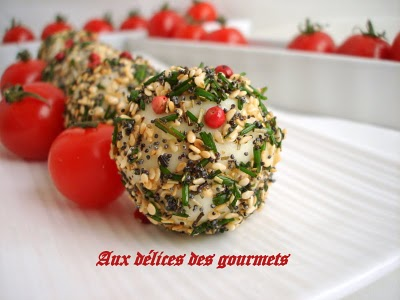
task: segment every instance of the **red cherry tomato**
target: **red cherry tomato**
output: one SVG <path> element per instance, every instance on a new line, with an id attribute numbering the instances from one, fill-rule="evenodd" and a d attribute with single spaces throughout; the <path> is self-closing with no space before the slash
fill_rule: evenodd
<path id="1" fill-rule="evenodd" d="M 383 38 L 384 35 L 375 33 L 372 23 L 368 19 L 367 26 L 367 32 L 363 32 L 360 34 L 353 35 L 346 39 L 338 48 L 336 53 L 354 56 L 366 57 L 371 58 L 378 58 L 382 59 L 389 58 L 390 52 L 390 46 Z"/>
<path id="2" fill-rule="evenodd" d="M 391 53 L 390 58 L 393 60 L 400 61 L 400 31 L 395 38 L 391 47 Z"/>
<path id="3" fill-rule="evenodd" d="M 188 25 L 181 26 L 178 28 L 174 34 L 174 38 L 184 39 L 193 40 L 202 40 L 206 36 L 206 32 L 202 26 L 198 24 L 186 24 Z"/>
<path id="4" fill-rule="evenodd" d="M 335 49 L 335 45 L 333 39 L 326 33 L 321 31 L 322 27 L 317 24 L 312 24 L 308 18 L 305 24 L 305 28 L 301 32 L 301 33 L 294 38 L 287 46 L 288 49 L 293 49 L 307 51 L 317 52 L 332 53 Z"/>
<path id="5" fill-rule="evenodd" d="M 56 33 L 68 30 L 72 30 L 72 26 L 66 22 L 66 20 L 63 16 L 57 15 L 55 20 L 54 22 L 47 25 L 46 26 L 43 30 L 41 35 L 41 39 L 44 40 L 49 36 L 50 36 Z"/>
<path id="6" fill-rule="evenodd" d="M 115 163 L 109 156 L 113 131 L 113 125 L 100 124 L 95 128 L 82 128 L 78 127 L 66 129 L 56 138 L 52 145 L 49 153 L 48 166 L 51 177 L 58 191 L 70 200 L 84 207 L 98 208 L 110 203 L 115 200 L 120 196 L 124 189 L 122 182 Z"/>
<path id="7" fill-rule="evenodd" d="M 187 15 L 191 17 L 193 20 L 201 22 L 210 21 L 215 21 L 217 18 L 217 13 L 215 8 L 211 3 L 205 2 L 199 2 L 195 1 L 192 6 L 191 6 L 187 12 Z"/>
<path id="8" fill-rule="evenodd" d="M 120 26 L 120 30 L 129 30 L 142 29 L 146 29 L 148 25 L 148 21 L 144 18 L 140 16 L 137 12 L 133 11 L 135 12 L 131 12 L 128 17 L 124 20 Z"/>
<path id="9" fill-rule="evenodd" d="M 176 12 L 164 7 L 161 11 L 155 13 L 149 21 L 148 28 L 148 35 L 155 37 L 172 37 L 179 26 L 181 26 L 184 22 L 183 18 Z"/>
<path id="10" fill-rule="evenodd" d="M 12 20 L 11 28 L 7 30 L 3 38 L 3 43 L 11 43 L 20 42 L 31 41 L 35 39 L 35 37 L 32 31 L 28 28 L 22 25 L 15 22 L 15 20 Z"/>
<path id="11" fill-rule="evenodd" d="M 87 31 L 95 33 L 108 32 L 112 32 L 114 29 L 108 16 L 107 16 L 103 18 L 97 18 L 89 20 L 84 26 L 83 29 Z"/>
<path id="12" fill-rule="evenodd" d="M 246 39 L 242 34 L 241 32 L 234 28 L 230 28 L 224 27 L 220 29 L 218 29 L 208 34 L 204 39 L 208 41 L 217 42 L 231 44 L 247 44 L 247 40 Z"/>
<path id="13" fill-rule="evenodd" d="M 221 107 L 217 106 L 214 106 L 207 110 L 207 111 L 204 117 L 204 120 L 207 126 L 215 129 L 220 127 L 225 123 L 226 119 L 226 117 L 224 111 Z"/>
<path id="14" fill-rule="evenodd" d="M 166 96 L 155 96 L 153 99 L 151 104 L 152 106 L 153 111 L 157 114 L 161 114 L 165 113 L 167 103 L 168 99 Z"/>
<path id="15" fill-rule="evenodd" d="M 215 68 L 215 72 L 216 74 L 221 73 L 223 73 L 224 74 L 226 78 L 230 78 L 233 74 L 233 72 L 231 68 L 225 65 L 220 65 Z"/>
<path id="16" fill-rule="evenodd" d="M 41 60 L 35 59 L 31 59 L 30 53 L 26 50 L 19 52 L 16 58 L 20 60 L 19 61 L 9 66 L 4 72 L 1 78 L 0 85 L 1 91 L 12 86 L 17 84 L 21 85 L 39 81 L 41 81 L 42 77 L 42 71 L 46 66 L 46 62 Z"/>
<path id="17" fill-rule="evenodd" d="M 4 96 L 5 100 L 0 101 L 0 140 L 4 146 L 19 157 L 29 160 L 47 160 L 49 150 L 53 141 L 64 128 L 63 121 L 63 116 L 65 101 L 65 96 L 62 91 L 49 83 L 41 82 L 36 82 L 19 86 L 15 86 L 9 90 L 5 91 Z M 38 95 L 42 99 L 37 99 Z"/>

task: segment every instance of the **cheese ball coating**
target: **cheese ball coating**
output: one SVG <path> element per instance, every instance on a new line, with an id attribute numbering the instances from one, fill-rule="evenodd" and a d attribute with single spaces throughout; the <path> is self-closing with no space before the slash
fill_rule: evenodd
<path id="1" fill-rule="evenodd" d="M 262 92 L 251 86 L 249 79 L 238 74 L 233 74 L 227 79 L 223 73 L 216 73 L 214 68 L 204 67 L 171 67 L 146 81 L 143 86 L 131 92 L 129 110 L 118 118 L 114 134 L 111 155 L 115 160 L 129 194 L 140 210 L 152 223 L 160 225 L 170 230 L 195 235 L 204 233 L 209 234 L 233 230 L 257 210 L 263 207 L 276 165 L 280 159 L 281 146 L 285 131 L 279 128 L 273 115 L 264 105 Z M 212 128 L 207 125 L 207 112 L 216 106 L 223 109 L 225 120 L 218 128 Z M 160 104 L 164 108 L 163 112 L 159 108 Z M 165 104 L 159 99 L 166 99 Z"/>
<path id="2" fill-rule="evenodd" d="M 67 92 L 69 87 L 80 74 L 89 68 L 93 69 L 99 65 L 103 60 L 107 59 L 118 58 L 121 52 L 106 44 L 98 42 L 84 42 L 75 44 L 73 46 L 69 51 L 64 52 L 60 55 L 56 55 L 49 63 L 45 69 L 43 75 L 44 80 L 52 83 Z"/>
<path id="3" fill-rule="evenodd" d="M 77 77 L 72 86 L 69 88 L 67 102 L 65 119 L 66 127 L 82 122 L 100 122 L 112 124 L 114 117 L 124 112 L 128 103 L 127 98 L 130 90 L 134 89 L 146 79 L 155 74 L 155 69 L 150 65 L 148 61 L 140 57 L 133 59 L 123 58 L 106 59 L 99 65 L 93 69 L 89 68 Z"/>
<path id="4" fill-rule="evenodd" d="M 79 43 L 95 41 L 97 40 L 97 34 L 82 30 L 80 31 L 75 31 L 69 30 L 56 33 L 46 38 L 42 43 L 39 49 L 38 58 L 43 60 L 49 62 L 58 54 L 64 52 L 68 52 L 75 44 Z"/>

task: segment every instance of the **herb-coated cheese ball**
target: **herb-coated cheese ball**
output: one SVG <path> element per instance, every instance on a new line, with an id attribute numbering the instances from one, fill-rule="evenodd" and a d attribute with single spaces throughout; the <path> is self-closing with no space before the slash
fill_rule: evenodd
<path id="1" fill-rule="evenodd" d="M 90 32 L 82 30 L 78 31 L 67 30 L 53 34 L 46 38 L 42 43 L 39 49 L 38 55 L 39 59 L 49 62 L 57 55 L 62 55 L 63 52 L 68 52 L 75 44 L 80 43 L 93 41 L 97 40 L 97 34 Z"/>
<path id="2" fill-rule="evenodd" d="M 131 58 L 129 53 L 124 52 L 121 58 L 107 59 L 93 69 L 89 68 L 78 76 L 69 89 L 66 108 L 65 122 L 67 127 L 75 123 L 86 122 L 102 122 L 112 124 L 114 117 L 124 112 L 127 105 L 128 90 L 133 90 L 147 78 L 155 74 L 155 70 L 149 63 L 149 62 L 141 57 Z"/>
<path id="3" fill-rule="evenodd" d="M 254 212 L 263 207 L 276 165 L 280 159 L 281 147 L 285 132 L 279 128 L 273 115 L 265 106 L 263 91 L 252 87 L 248 78 L 238 74 L 232 74 L 231 68 L 192 67 L 172 67 L 149 79 L 139 88 L 131 92 L 129 99 L 129 109 L 116 120 L 111 155 L 115 160 L 129 194 L 140 210 L 152 223 L 160 225 L 170 230 L 195 235 L 203 233 L 210 234 L 233 230 Z"/>
<path id="4" fill-rule="evenodd" d="M 103 60 L 108 59 L 118 58 L 121 52 L 106 44 L 98 42 L 84 42 L 75 44 L 73 46 L 69 51 L 61 52 L 61 55 L 56 55 L 49 63 L 43 73 L 43 79 L 50 82 L 64 90 L 67 91 L 69 87 L 80 74 L 89 68 L 93 69 L 99 65 Z"/>

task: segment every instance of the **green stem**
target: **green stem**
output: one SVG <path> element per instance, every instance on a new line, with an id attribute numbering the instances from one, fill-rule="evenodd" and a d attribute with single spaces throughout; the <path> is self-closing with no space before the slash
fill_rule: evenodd
<path id="1" fill-rule="evenodd" d="M 19 60 L 23 62 L 26 62 L 30 60 L 31 59 L 31 55 L 29 51 L 26 49 L 22 50 L 23 51 L 18 52 L 17 56 L 17 60 Z"/>
<path id="2" fill-rule="evenodd" d="M 22 101 L 24 97 L 31 97 L 36 99 L 42 102 L 47 105 L 50 105 L 47 99 L 35 93 L 29 92 L 24 91 L 22 86 L 20 85 L 16 85 L 14 86 L 9 88 L 5 90 L 4 95 L 5 101 L 8 103 L 14 103 Z"/>

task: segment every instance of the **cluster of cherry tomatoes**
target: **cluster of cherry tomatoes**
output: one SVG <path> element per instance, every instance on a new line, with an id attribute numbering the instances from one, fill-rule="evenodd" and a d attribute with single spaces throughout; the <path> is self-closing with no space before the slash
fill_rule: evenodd
<path id="1" fill-rule="evenodd" d="M 400 32 L 397 34 L 391 46 L 385 39 L 384 33 L 377 33 L 375 30 L 371 21 L 367 20 L 367 27 L 366 31 L 360 30 L 360 33 L 354 34 L 348 37 L 343 43 L 336 47 L 332 37 L 327 33 L 322 31 L 323 27 L 317 24 L 312 24 L 307 18 L 304 28 L 302 28 L 300 34 L 295 37 L 288 45 L 287 48 L 299 50 L 326 53 L 333 53 L 370 58 L 385 59 L 400 61 Z"/>
<path id="2" fill-rule="evenodd" d="M 30 161 L 48 161 L 48 167 L 53 182 L 59 191 L 69 199 L 85 207 L 101 207 L 117 199 L 124 189 L 114 161 L 110 158 L 109 153 L 113 130 L 113 125 L 100 124 L 94 127 L 83 128 L 79 127 L 64 129 L 64 114 L 66 97 L 63 91 L 57 87 L 49 83 L 41 81 L 41 74 L 46 64 L 43 60 L 31 59 L 26 50 L 18 55 L 19 60 L 8 67 L 2 75 L 0 83 L 2 100 L 0 102 L 0 141 L 3 146 L 20 158 Z"/>
<path id="3" fill-rule="evenodd" d="M 158 11 L 153 14 L 149 20 L 145 18 L 136 12 L 130 13 L 126 19 L 119 25 L 119 30 L 133 30 L 142 29 L 147 30 L 148 34 L 153 37 L 173 38 L 195 40 L 202 40 L 227 43 L 232 44 L 247 44 L 247 40 L 239 30 L 225 26 L 222 18 L 218 18 L 218 14 L 214 5 L 208 2 L 199 2 L 195 1 L 183 15 L 165 5 Z M 36 38 L 30 29 L 13 21 L 11 27 L 7 31 L 3 38 L 3 43 L 30 41 Z M 96 33 L 107 32 L 112 32 L 117 30 L 112 24 L 110 17 L 107 15 L 102 18 L 96 18 L 89 20 L 84 24 L 83 29 Z M 41 39 L 44 40 L 50 35 L 60 31 L 71 29 L 74 27 L 67 22 L 65 18 L 57 16 L 55 21 L 45 26 L 41 34 Z M 205 22 L 214 21 L 218 20 L 221 22 L 221 28 L 207 33 L 203 26 Z"/>

